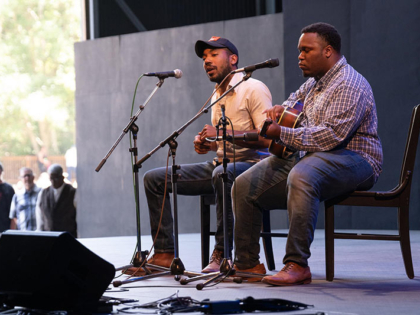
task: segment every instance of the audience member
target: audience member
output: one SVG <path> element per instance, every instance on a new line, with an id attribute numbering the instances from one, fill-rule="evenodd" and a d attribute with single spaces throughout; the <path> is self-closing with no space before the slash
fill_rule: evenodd
<path id="1" fill-rule="evenodd" d="M 15 193 L 12 200 L 9 217 L 12 221 L 11 222 L 11 228 L 21 230 L 36 230 L 36 218 L 35 209 L 40 188 L 35 185 L 34 180 L 34 175 L 32 169 L 26 167 L 20 168 L 20 177 L 23 181 L 24 187 L 23 189 Z"/>
<path id="2" fill-rule="evenodd" d="M 0 163 L 0 233 L 10 228 L 10 222 L 9 215 L 11 202 L 14 194 L 15 193 L 13 187 L 9 184 L 5 182 L 2 181 L 3 166 L 1 162 Z"/>
<path id="3" fill-rule="evenodd" d="M 76 189 L 71 185 L 64 182 L 63 170 L 61 166 L 57 164 L 53 164 L 49 167 L 48 172 L 50 177 L 51 185 L 40 192 L 36 208 L 37 231 L 68 231 L 72 236 L 77 237 L 76 208 L 75 197 Z"/>

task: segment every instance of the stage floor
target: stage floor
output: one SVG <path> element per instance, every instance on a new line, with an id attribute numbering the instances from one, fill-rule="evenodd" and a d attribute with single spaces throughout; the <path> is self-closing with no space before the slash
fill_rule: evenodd
<path id="1" fill-rule="evenodd" d="M 103 295 L 120 298 L 135 299 L 142 304 L 168 297 L 177 292 L 179 296 L 192 298 L 199 301 L 206 299 L 213 301 L 243 299 L 247 297 L 260 298 L 280 298 L 313 305 L 311 309 L 287 312 L 281 314 L 398 314 L 420 314 L 420 231 L 411 231 L 411 241 L 415 278 L 410 280 L 406 275 L 398 242 L 354 240 L 336 240 L 335 261 L 335 280 L 331 282 L 325 281 L 324 230 L 317 230 L 313 244 L 310 265 L 313 277 L 312 284 L 288 287 L 274 287 L 259 283 L 242 283 L 224 282 L 212 287 L 206 287 L 200 291 L 196 289 L 197 281 L 183 286 L 171 276 L 165 276 L 132 283 L 114 289 L 112 285 Z M 82 244 L 104 259 L 118 267 L 129 263 L 136 246 L 136 236 L 120 237 L 78 239 Z M 187 270 L 199 271 L 201 266 L 200 234 L 182 234 L 179 238 L 179 255 Z M 282 258 L 284 254 L 285 238 L 272 238 L 277 271 L 283 267 Z M 148 250 L 152 244 L 150 236 L 142 236 L 142 250 Z M 127 276 L 121 276 L 117 280 L 124 280 Z M 124 306 L 114 306 L 115 311 Z M 261 262 L 265 262 L 263 251 Z"/>

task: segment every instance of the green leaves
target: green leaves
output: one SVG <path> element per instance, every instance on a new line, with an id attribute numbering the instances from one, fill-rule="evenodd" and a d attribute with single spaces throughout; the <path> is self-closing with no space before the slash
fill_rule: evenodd
<path id="1" fill-rule="evenodd" d="M 3 0 L 0 9 L 0 156 L 7 155 L 18 155 L 35 154 L 41 144 L 45 145 L 48 149 L 49 154 L 63 154 L 74 142 L 74 99 L 75 85 L 74 62 L 74 51 L 73 44 L 80 39 L 80 1 L 68 0 Z M 39 141 L 30 141 L 37 138 Z"/>

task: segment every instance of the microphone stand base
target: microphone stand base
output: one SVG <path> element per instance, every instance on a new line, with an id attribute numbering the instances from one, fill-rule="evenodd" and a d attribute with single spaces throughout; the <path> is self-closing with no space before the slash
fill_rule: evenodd
<path id="1" fill-rule="evenodd" d="M 145 264 L 143 262 L 145 261 L 147 256 L 150 253 L 147 251 L 137 251 L 133 260 L 131 264 L 122 266 L 115 269 L 117 271 L 124 270 L 129 268 L 136 267 L 138 268 Z"/>
<path id="2" fill-rule="evenodd" d="M 222 277 L 226 277 L 221 281 L 232 281 L 239 284 L 243 282 L 246 278 L 250 278 L 251 282 L 255 282 L 260 280 L 253 280 L 257 278 L 262 278 L 266 276 L 266 274 L 260 274 L 248 272 L 237 271 L 228 264 L 227 262 L 228 270 L 222 262 L 220 271 L 204 274 L 199 274 L 190 278 L 184 278 L 179 281 L 183 285 L 189 284 L 188 283 L 200 280 L 207 280 L 203 283 L 196 284 L 196 290 L 202 290 L 206 286 L 211 283 L 216 281 Z"/>

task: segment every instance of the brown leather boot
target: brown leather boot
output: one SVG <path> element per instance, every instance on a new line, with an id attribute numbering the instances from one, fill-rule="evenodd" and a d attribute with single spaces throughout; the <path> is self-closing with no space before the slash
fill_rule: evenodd
<path id="1" fill-rule="evenodd" d="M 152 257 L 147 260 L 147 263 L 164 267 L 169 268 L 174 258 L 174 253 L 155 253 Z M 146 272 L 141 268 L 135 267 L 131 267 L 122 272 L 124 273 L 124 274 L 136 276 L 142 276 L 146 275 Z M 151 269 L 150 268 L 151 273 L 157 273 L 162 271 Z"/>
<path id="2" fill-rule="evenodd" d="M 287 262 L 281 271 L 276 274 L 272 276 L 267 276 L 262 279 L 263 283 L 280 286 L 286 286 L 303 284 L 307 284 L 311 283 L 311 274 L 309 266 L 303 267 L 294 262 Z"/>
<path id="3" fill-rule="evenodd" d="M 235 265 L 234 264 L 234 269 L 238 272 L 254 273 L 259 274 L 266 274 L 266 270 L 264 264 L 261 263 L 249 269 L 240 269 Z M 257 282 L 261 281 L 262 277 L 242 277 L 242 279 L 247 281 L 248 282 Z M 239 275 L 238 275 L 239 277 L 241 276 Z"/>
<path id="4" fill-rule="evenodd" d="M 209 264 L 200 272 L 205 273 L 218 272 L 220 269 L 220 265 L 223 258 L 223 251 L 215 249 L 214 250 L 210 259 Z"/>

